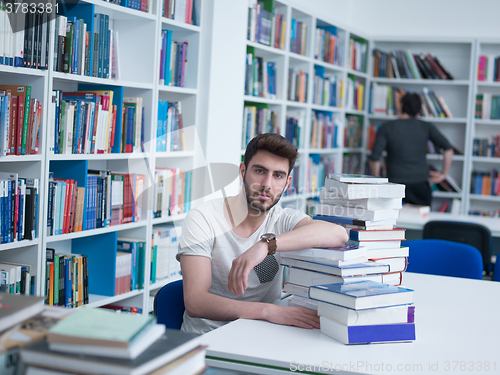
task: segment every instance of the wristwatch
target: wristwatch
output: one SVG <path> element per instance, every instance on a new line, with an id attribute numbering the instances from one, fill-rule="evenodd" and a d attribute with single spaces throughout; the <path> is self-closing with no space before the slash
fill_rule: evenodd
<path id="1" fill-rule="evenodd" d="M 276 235 L 272 233 L 266 233 L 261 236 L 261 240 L 267 242 L 268 246 L 268 255 L 272 255 L 276 253 L 277 248 L 277 244 Z"/>

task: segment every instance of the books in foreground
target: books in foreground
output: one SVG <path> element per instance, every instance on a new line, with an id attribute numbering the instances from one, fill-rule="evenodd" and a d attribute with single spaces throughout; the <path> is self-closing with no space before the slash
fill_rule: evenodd
<path id="1" fill-rule="evenodd" d="M 111 311 L 97 308 L 81 308 L 72 315 L 58 323 L 50 329 L 47 338 L 51 349 L 66 352 L 92 354 L 90 355 L 135 359 L 165 332 L 165 325 L 157 325 L 154 317 L 150 316 L 126 314 L 117 314 Z"/>
<path id="2" fill-rule="evenodd" d="M 328 178 L 336 180 L 340 182 L 351 183 L 371 183 L 376 184 L 387 183 L 389 182 L 388 178 L 382 177 L 378 177 L 369 175 L 355 174 L 346 174 L 330 173 Z"/>
<path id="3" fill-rule="evenodd" d="M 313 299 L 338 305 L 357 310 L 392 306 L 413 303 L 413 290 L 402 287 L 395 286 L 369 281 L 362 281 L 346 284 L 340 283 L 312 286 L 309 291 L 309 297 Z"/>
<path id="4" fill-rule="evenodd" d="M 145 351 L 135 359 L 128 359 L 104 357 L 83 354 L 79 355 L 54 351 L 50 350 L 48 342 L 43 341 L 25 348 L 21 350 L 21 358 L 24 363 L 30 366 L 47 368 L 53 370 L 73 372 L 76 369 L 86 374 L 113 375 L 139 375 L 148 374 L 162 367 L 193 350 L 199 347 L 198 335 L 167 329 L 165 334 L 161 338 L 156 341 Z M 115 316 L 122 315 L 113 313 Z"/>
<path id="5" fill-rule="evenodd" d="M 401 184 L 391 183 L 371 184 L 349 183 L 342 182 L 329 178 L 325 178 L 325 189 L 341 198 L 348 199 L 380 198 L 405 198 L 405 185 Z"/>
<path id="6" fill-rule="evenodd" d="M 321 332 L 331 337 L 344 344 L 360 344 L 382 342 L 410 341 L 415 340 L 415 323 L 391 324 L 386 324 L 362 326 L 346 326 L 329 319 L 324 316 L 320 316 L 320 320 Z"/>
<path id="7" fill-rule="evenodd" d="M 0 295 L 0 331 L 3 331 L 20 323 L 40 313 L 44 308 L 44 298 L 40 297 L 20 295 L 16 295 L 2 292 Z"/>

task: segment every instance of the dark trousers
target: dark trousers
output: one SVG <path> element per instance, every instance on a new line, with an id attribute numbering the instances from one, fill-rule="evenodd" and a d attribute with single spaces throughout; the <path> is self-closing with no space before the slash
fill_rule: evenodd
<path id="1" fill-rule="evenodd" d="M 406 184 L 405 194 L 405 198 L 403 200 L 407 203 L 419 205 L 426 205 L 430 206 L 432 199 L 432 191 L 430 185 L 427 181 L 411 184 Z"/>

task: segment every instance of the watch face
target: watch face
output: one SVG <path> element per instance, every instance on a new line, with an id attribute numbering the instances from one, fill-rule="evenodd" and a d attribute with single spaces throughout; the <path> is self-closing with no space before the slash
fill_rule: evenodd
<path id="1" fill-rule="evenodd" d="M 261 238 L 266 240 L 271 239 L 272 239 L 276 236 L 274 234 L 270 233 L 265 233 L 267 234 L 263 234 L 261 237 Z"/>

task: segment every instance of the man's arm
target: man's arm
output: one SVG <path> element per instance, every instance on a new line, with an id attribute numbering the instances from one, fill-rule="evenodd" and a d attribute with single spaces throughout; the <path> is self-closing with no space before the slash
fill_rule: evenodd
<path id="1" fill-rule="evenodd" d="M 443 152 L 443 167 L 442 172 L 434 171 L 429 171 L 430 176 L 432 177 L 428 179 L 428 182 L 434 183 L 438 183 L 444 180 L 448 174 L 452 163 L 453 155 L 454 153 L 453 148 L 451 148 Z"/>
<path id="2" fill-rule="evenodd" d="M 368 160 L 368 161 L 371 173 L 374 176 L 380 176 L 381 161 L 376 161 L 369 159 Z"/>
<path id="3" fill-rule="evenodd" d="M 211 259 L 203 256 L 185 255 L 181 255 L 180 260 L 183 277 L 184 300 L 187 314 L 192 317 L 197 317 L 221 321 L 230 321 L 240 318 L 266 320 L 272 323 L 295 326 L 303 328 L 319 328 L 319 319 L 316 312 L 298 307 L 280 306 L 266 303 L 239 301 L 215 295 L 209 292 L 211 285 Z"/>
<path id="4" fill-rule="evenodd" d="M 313 220 L 310 218 L 305 218 L 300 221 L 296 225 L 292 231 L 276 236 L 277 244 L 277 252 L 295 251 L 315 247 L 336 247 L 344 245 L 347 242 L 348 238 L 345 228 L 335 224 L 319 220 Z M 262 262 L 268 253 L 268 248 L 267 243 L 260 241 L 245 252 L 233 260 L 232 266 L 228 278 L 228 287 L 230 292 L 234 292 L 238 296 L 243 295 L 248 285 L 248 277 L 250 272 L 254 267 Z"/>

